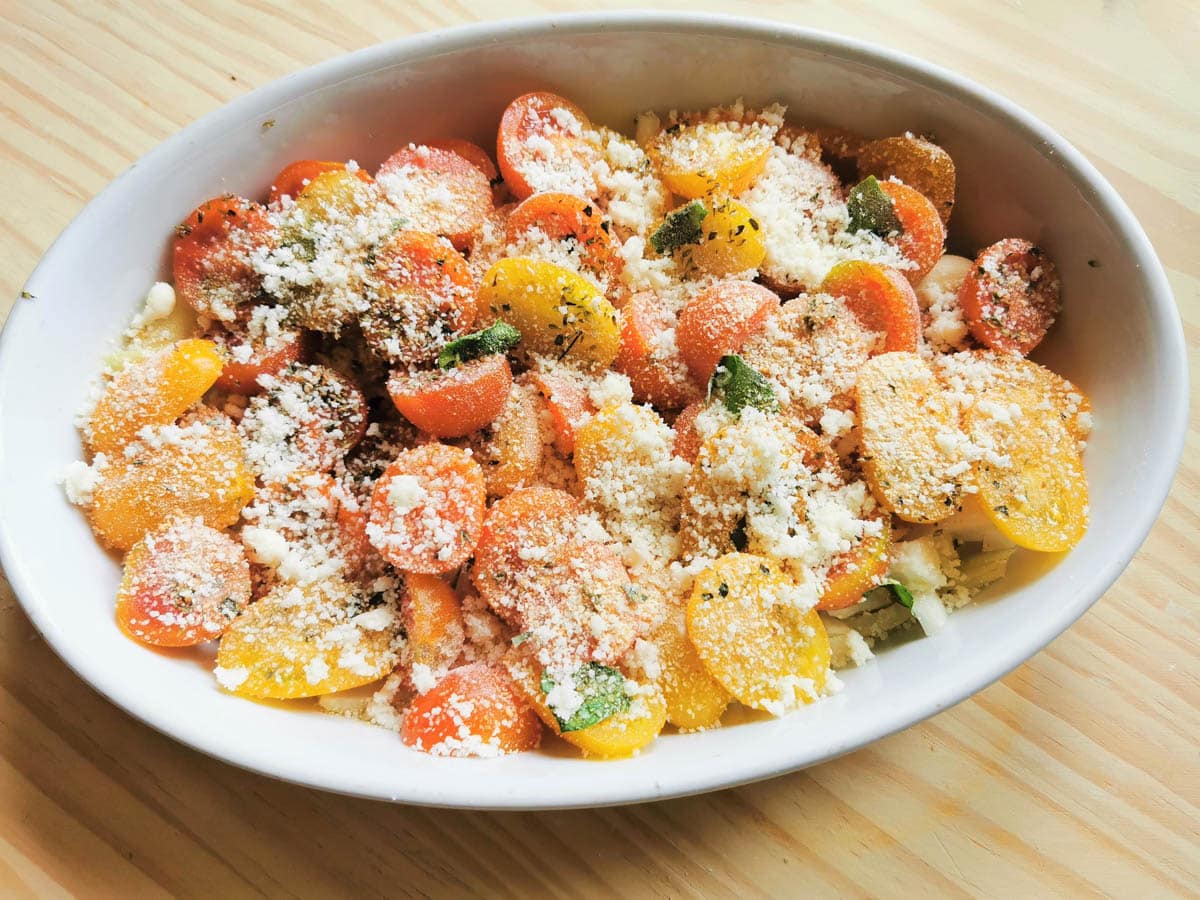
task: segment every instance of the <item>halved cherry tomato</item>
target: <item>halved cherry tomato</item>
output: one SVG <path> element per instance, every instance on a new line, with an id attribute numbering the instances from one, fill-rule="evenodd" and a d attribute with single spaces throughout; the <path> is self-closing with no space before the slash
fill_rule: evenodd
<path id="1" fill-rule="evenodd" d="M 889 517 L 881 510 L 873 517 L 882 523 L 881 534 L 865 536 L 849 550 L 837 556 L 826 574 L 826 584 L 816 607 L 821 610 L 836 610 L 850 606 L 859 601 L 865 592 L 877 584 L 887 572 L 890 562 L 892 546 Z"/>
<path id="2" fill-rule="evenodd" d="M 427 142 L 427 146 L 456 153 L 476 167 L 488 180 L 492 188 L 493 203 L 498 206 L 510 200 L 509 193 L 491 156 L 484 148 L 472 142 L 455 138 L 446 138 Z"/>
<path id="3" fill-rule="evenodd" d="M 595 153 L 582 137 L 591 124 L 585 113 L 573 103 L 553 93 L 538 92 L 523 95 L 512 101 L 502 115 L 497 140 L 497 158 L 501 174 L 515 197 L 521 201 L 539 191 L 562 191 L 592 198 L 597 192 L 595 180 L 591 170 Z"/>
<path id="4" fill-rule="evenodd" d="M 379 185 L 409 224 L 446 237 L 459 249 L 465 249 L 482 227 L 484 221 L 493 208 L 491 183 L 475 165 L 456 152 L 427 146 L 410 145 L 396 152 L 383 163 L 376 175 Z"/>
<path id="5" fill-rule="evenodd" d="M 449 669 L 458 659 L 462 651 L 464 639 L 464 629 L 461 603 L 450 584 L 435 575 L 411 573 L 405 577 L 401 614 L 407 640 L 409 666 L 422 665 L 439 674 Z"/>
<path id="6" fill-rule="evenodd" d="M 762 328 L 772 311 L 779 307 L 779 298 L 768 289 L 752 282 L 731 279 L 717 282 L 688 301 L 681 312 L 676 333 L 679 350 L 693 375 L 703 383 L 707 383 L 722 356 L 737 352 L 749 337 Z"/>
<path id="7" fill-rule="evenodd" d="M 92 451 L 112 456 L 135 437 L 143 427 L 169 425 L 201 398 L 217 379 L 222 369 L 222 359 L 215 344 L 208 340 L 186 339 L 146 359 L 129 365 L 109 381 L 94 408 L 85 431 L 85 438 Z"/>
<path id="8" fill-rule="evenodd" d="M 755 121 L 739 121 L 725 115 L 720 121 L 698 120 L 682 121 L 663 130 L 648 143 L 646 151 L 666 186 L 675 194 L 691 199 L 712 195 L 738 195 L 747 189 L 765 168 L 774 139 L 774 131 Z"/>
<path id="9" fill-rule="evenodd" d="M 702 390 L 686 364 L 674 336 L 681 317 L 651 292 L 639 292 L 631 297 L 622 310 L 621 347 L 613 367 L 629 377 L 635 400 L 652 404 L 659 409 L 677 409 L 695 401 L 702 395 Z"/>
<path id="10" fill-rule="evenodd" d="M 537 715 L 517 690 L 508 672 L 502 666 L 486 663 L 473 663 L 450 671 L 432 690 L 415 698 L 404 714 L 400 736 L 406 745 L 439 756 L 492 756 L 532 749 L 540 743 L 542 725 Z"/>
<path id="11" fill-rule="evenodd" d="M 673 453 L 690 463 L 694 463 L 703 445 L 703 440 L 695 426 L 695 420 L 706 407 L 706 402 L 702 400 L 697 400 L 686 407 L 679 413 L 673 425 L 675 436 L 673 447 Z"/>
<path id="12" fill-rule="evenodd" d="M 313 179 L 326 172 L 344 171 L 348 168 L 345 162 L 313 160 L 297 160 L 284 167 L 273 179 L 268 198 L 268 204 L 278 203 L 285 194 L 295 200 Z M 355 173 L 363 182 L 369 182 L 373 179 L 365 170 L 357 169 Z"/>
<path id="13" fill-rule="evenodd" d="M 921 330 L 921 318 L 919 302 L 908 280 L 894 269 L 859 260 L 851 260 L 836 264 L 825 277 L 820 287 L 821 291 L 843 299 L 846 305 L 865 329 L 883 334 L 884 339 L 879 352 L 905 351 L 917 352 Z"/>
<path id="14" fill-rule="evenodd" d="M 501 354 L 493 354 L 482 358 L 473 360 L 448 370 L 395 370 L 387 382 L 387 390 L 398 411 L 420 430 L 439 438 L 461 437 L 483 428 L 495 420 L 503 411 L 512 383 L 512 373 L 507 358 Z"/>
<path id="15" fill-rule="evenodd" d="M 384 558 L 401 571 L 428 574 L 442 574 L 454 570 L 470 557 L 479 539 L 484 517 L 486 494 L 483 473 L 468 451 L 432 442 L 401 453 L 375 485 L 370 506 L 368 533 L 372 543 Z"/>
<path id="16" fill-rule="evenodd" d="M 257 299 L 262 289 L 262 279 L 250 263 L 250 253 L 271 244 L 274 230 L 262 206 L 231 194 L 209 200 L 197 207 L 178 228 L 173 250 L 173 277 L 177 295 L 200 314 L 224 321 L 231 321 L 236 317 L 238 308 Z"/>
<path id="17" fill-rule="evenodd" d="M 514 614 L 518 588 L 516 575 L 534 565 L 535 558 L 549 552 L 575 530 L 576 522 L 582 510 L 578 500 L 564 491 L 542 486 L 534 486 L 518 489 L 493 503 L 488 510 L 475 552 L 475 563 L 472 574 L 473 584 L 489 606 L 504 618 Z"/>
<path id="18" fill-rule="evenodd" d="M 117 595 L 116 615 L 119 624 L 128 634 L 145 643 L 158 646 L 191 646 L 219 637 L 251 598 L 250 567 L 241 545 L 226 534 L 205 524 L 201 519 L 173 519 L 142 538 L 125 556 L 123 577 Z"/>
<path id="19" fill-rule="evenodd" d="M 301 585 L 279 584 L 247 608 L 222 636 L 217 657 L 217 676 L 223 688 L 244 697 L 286 699 L 315 696 L 346 690 L 383 678 L 396 666 L 396 618 L 387 607 L 372 607 L 370 597 L 363 589 L 336 576 Z"/>
<path id="20" fill-rule="evenodd" d="M 532 195 L 515 207 L 506 224 L 509 243 L 517 243 L 523 234 L 532 229 L 539 229 L 552 240 L 575 242 L 580 260 L 586 268 L 599 278 L 606 279 L 615 284 L 623 265 L 611 224 L 591 201 L 573 194 L 546 192 Z"/>
<path id="21" fill-rule="evenodd" d="M 1000 241 L 982 250 L 959 289 L 958 301 L 973 336 L 988 348 L 1026 355 L 1040 343 L 1061 309 L 1060 284 L 1056 268 L 1043 249 L 1024 239 L 1011 238 Z"/>
<path id="22" fill-rule="evenodd" d="M 555 436 L 555 447 L 560 453 L 567 455 L 573 452 L 578 431 L 596 409 L 588 394 L 578 382 L 566 376 L 547 373 L 533 372 L 528 376 L 545 399 L 551 415 Z"/>
<path id="23" fill-rule="evenodd" d="M 360 317 L 360 324 L 368 344 L 379 356 L 392 362 L 416 365 L 432 362 L 445 342 L 469 330 L 475 320 L 474 283 L 466 261 L 445 239 L 426 232 L 406 230 L 397 232 L 376 250 L 372 268 L 374 285 L 370 309 Z"/>
<path id="24" fill-rule="evenodd" d="M 135 441 L 109 461 L 95 490 L 90 524 L 105 547 L 127 550 L 150 531 L 172 518 L 200 518 L 216 530 L 232 526 L 253 494 L 254 481 L 243 462 L 242 442 L 232 419 L 210 408 L 201 407 L 181 418 L 179 425 L 150 426 L 149 442 Z"/>
<path id="25" fill-rule="evenodd" d="M 240 312 L 237 321 L 228 325 L 213 323 L 205 332 L 205 337 L 215 344 L 224 361 L 223 369 L 214 386 L 221 390 L 244 395 L 255 395 L 263 390 L 258 380 L 262 375 L 272 376 L 277 375 L 288 366 L 299 361 L 304 352 L 306 343 L 304 333 L 280 324 L 259 326 L 254 323 L 253 311 L 264 307 L 252 307 Z"/>
<path id="26" fill-rule="evenodd" d="M 544 427 L 541 420 L 542 406 L 535 387 L 526 383 L 516 382 L 505 395 L 501 413 L 472 447 L 484 472 L 489 497 L 502 497 L 535 481 L 543 461 L 545 447 L 543 436 Z"/>
<path id="27" fill-rule="evenodd" d="M 918 191 L 901 183 L 883 180 L 878 185 L 893 203 L 893 210 L 903 229 L 901 234 L 894 239 L 900 251 L 906 259 L 915 264 L 914 268 L 906 269 L 904 274 L 912 285 L 919 283 L 931 270 L 943 253 L 946 231 L 937 209 L 931 201 Z"/>
<path id="28" fill-rule="evenodd" d="M 367 426 L 368 411 L 364 395 L 346 378 L 327 366 L 293 364 L 277 375 L 263 378 L 265 392 L 252 399 L 241 421 L 248 461 L 264 477 L 273 477 L 274 471 L 285 476 L 297 471 L 327 472 L 361 440 Z"/>

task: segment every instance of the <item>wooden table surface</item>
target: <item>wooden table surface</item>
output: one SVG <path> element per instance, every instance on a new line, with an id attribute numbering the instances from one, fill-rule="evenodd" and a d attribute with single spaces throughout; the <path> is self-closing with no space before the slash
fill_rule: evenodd
<path id="1" fill-rule="evenodd" d="M 1200 890 L 1200 576 L 1191 567 L 1200 561 L 1200 438 L 1194 416 L 1183 464 L 1162 517 L 1132 565 L 1101 601 L 1062 638 L 1000 682 L 936 718 L 839 760 L 769 782 L 706 796 L 619 809 L 538 814 L 486 814 L 407 808 L 322 794 L 247 773 L 182 747 L 124 715 L 75 677 L 39 639 L 0 576 L 0 894 L 9 895 L 471 895 L 780 895 L 1172 896 Z M 0 318 L 6 313 L 40 255 L 83 205 L 129 164 L 186 123 L 294 69 L 382 40 L 479 19 L 591 8 L 579 0 L 425 0 L 409 2 L 78 2 L 4 0 L 0 7 L 0 156 L 7 199 L 0 212 Z M 1021 103 L 1078 145 L 1122 193 L 1149 232 L 1175 289 L 1191 352 L 1193 395 L 1200 394 L 1200 157 L 1200 5 L 1182 2 L 933 3 L 919 7 L 885 2 L 686 2 L 662 8 L 720 10 L 825 28 L 892 46 L 960 71 Z"/>

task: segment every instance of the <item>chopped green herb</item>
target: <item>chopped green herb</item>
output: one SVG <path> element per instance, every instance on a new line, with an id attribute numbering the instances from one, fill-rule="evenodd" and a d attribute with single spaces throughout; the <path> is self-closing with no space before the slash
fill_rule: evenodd
<path id="1" fill-rule="evenodd" d="M 592 726 L 628 709 L 631 701 L 625 690 L 625 679 L 617 669 L 589 661 L 573 673 L 572 678 L 575 690 L 583 697 L 583 704 L 565 721 L 555 713 L 561 731 L 566 732 L 581 730 Z M 544 671 L 541 678 L 541 690 L 548 695 L 557 683 Z"/>
<path id="2" fill-rule="evenodd" d="M 630 604 L 636 605 L 647 600 L 647 596 L 641 588 L 633 584 L 627 584 L 622 587 Z"/>
<path id="3" fill-rule="evenodd" d="M 847 201 L 849 220 L 848 230 L 852 232 L 870 231 L 881 237 L 902 232 L 904 228 L 895 214 L 893 203 L 882 190 L 877 179 L 873 176 L 869 176 L 850 190 Z"/>
<path id="4" fill-rule="evenodd" d="M 264 131 L 270 129 L 274 127 L 276 123 L 276 119 L 268 119 L 262 122 L 261 126 Z"/>
<path id="5" fill-rule="evenodd" d="M 488 355 L 505 353 L 519 342 L 521 335 L 517 329 L 505 322 L 497 322 L 487 329 L 464 336 L 448 343 L 438 355 L 437 364 L 439 368 L 448 369 Z"/>
<path id="6" fill-rule="evenodd" d="M 20 293 L 20 298 L 30 300 L 36 299 L 36 296 L 32 293 L 23 289 Z"/>
<path id="7" fill-rule="evenodd" d="M 514 636 L 511 640 L 512 647 L 518 647 L 533 637 L 533 631 L 527 631 Z"/>
<path id="8" fill-rule="evenodd" d="M 667 214 L 662 224 L 650 237 L 650 242 L 657 253 L 666 254 L 688 244 L 699 243 L 703 234 L 701 223 L 709 211 L 701 201 L 695 200 Z"/>
<path id="9" fill-rule="evenodd" d="M 894 600 L 909 609 L 912 609 L 914 600 L 911 591 L 906 587 L 898 582 L 887 582 L 867 592 L 866 597 L 872 596 L 879 597 L 879 592 L 887 592 L 891 594 Z"/>
<path id="10" fill-rule="evenodd" d="M 737 355 L 726 355 L 721 358 L 709 384 L 709 395 L 717 394 L 731 413 L 740 414 L 748 405 L 765 412 L 777 412 L 778 403 L 770 384 L 765 377 L 747 364 Z"/>

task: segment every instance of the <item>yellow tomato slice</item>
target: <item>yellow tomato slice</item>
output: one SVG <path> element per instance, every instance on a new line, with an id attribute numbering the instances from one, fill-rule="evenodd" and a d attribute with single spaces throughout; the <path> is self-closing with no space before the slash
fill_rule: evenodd
<path id="1" fill-rule="evenodd" d="M 516 327 L 522 333 L 520 347 L 526 351 L 593 369 L 604 369 L 615 359 L 620 347 L 620 330 L 615 309 L 594 285 L 577 273 L 548 262 L 518 257 L 500 260 L 485 274 L 478 296 L 480 316 L 485 320 L 500 319 Z"/>
<path id="2" fill-rule="evenodd" d="M 315 696 L 348 689 L 385 677 L 396 665 L 396 616 L 389 607 L 367 609 L 356 589 L 338 577 L 301 585 L 280 585 L 235 619 L 221 640 L 217 661 L 217 680 L 228 690 L 243 697 L 285 699 Z"/>
<path id="3" fill-rule="evenodd" d="M 774 567 L 771 560 L 753 554 L 734 553 L 723 556 L 696 578 L 687 611 L 688 634 L 703 664 L 717 681 L 744 705 L 779 715 L 820 698 L 829 672 L 830 652 L 828 638 L 816 610 L 804 607 L 796 585 Z"/>

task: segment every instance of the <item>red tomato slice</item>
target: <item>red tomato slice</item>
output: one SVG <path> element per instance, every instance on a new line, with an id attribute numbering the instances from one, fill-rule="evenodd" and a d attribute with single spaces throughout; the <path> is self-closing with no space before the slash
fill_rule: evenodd
<path id="1" fill-rule="evenodd" d="M 461 437 L 481 429 L 492 423 L 503 412 L 512 384 L 512 373 L 507 358 L 501 354 L 495 354 L 470 361 L 449 370 L 396 370 L 388 380 L 387 390 L 398 411 L 420 430 L 439 438 Z"/>
<path id="2" fill-rule="evenodd" d="M 445 236 L 460 250 L 469 246 L 493 208 L 491 183 L 480 170 L 457 152 L 426 146 L 409 145 L 393 154 L 379 169 L 376 178 L 387 197 L 398 208 L 407 227 Z"/>
<path id="3" fill-rule="evenodd" d="M 173 647 L 193 645 L 218 638 L 249 601 L 251 593 L 250 567 L 241 545 L 226 534 L 208 526 L 198 519 L 176 519 L 147 534 L 131 548 L 124 561 L 124 575 L 117 594 L 116 616 L 121 628 L 138 640 L 151 645 Z"/>
<path id="4" fill-rule="evenodd" d="M 565 192 L 591 198 L 598 192 L 592 170 L 595 154 L 582 135 L 592 125 L 586 115 L 578 106 L 559 96 L 548 92 L 535 92 L 516 97 L 502 115 L 497 141 L 497 155 L 500 171 L 514 196 L 521 201 L 539 191 Z"/>
<path id="5" fill-rule="evenodd" d="M 473 663 L 450 671 L 434 688 L 414 699 L 404 714 L 400 737 L 407 746 L 438 756 L 492 756 L 532 749 L 540 743 L 542 728 L 540 719 L 517 689 L 506 669 L 498 665 L 486 663 Z"/>
<path id="6" fill-rule="evenodd" d="M 178 228 L 173 250 L 173 276 L 177 295 L 199 313 L 209 318 L 228 322 L 235 320 L 240 308 L 257 300 L 262 290 L 262 279 L 254 270 L 249 258 L 252 253 L 271 244 L 274 239 L 274 230 L 267 218 L 265 208 L 251 201 L 229 194 L 205 202 L 195 209 Z"/>
<path id="7" fill-rule="evenodd" d="M 1000 241 L 982 250 L 960 288 L 958 300 L 972 335 L 989 349 L 1027 354 L 1041 342 L 1061 309 L 1060 284 L 1056 268 L 1044 251 L 1027 240 L 1013 238 Z"/>
<path id="8" fill-rule="evenodd" d="M 483 471 L 468 451 L 455 447 L 432 443 L 402 452 L 376 483 L 371 500 L 368 533 L 372 543 L 384 558 L 401 571 L 438 575 L 453 571 L 470 557 L 480 536 L 485 511 L 486 491 Z"/>

